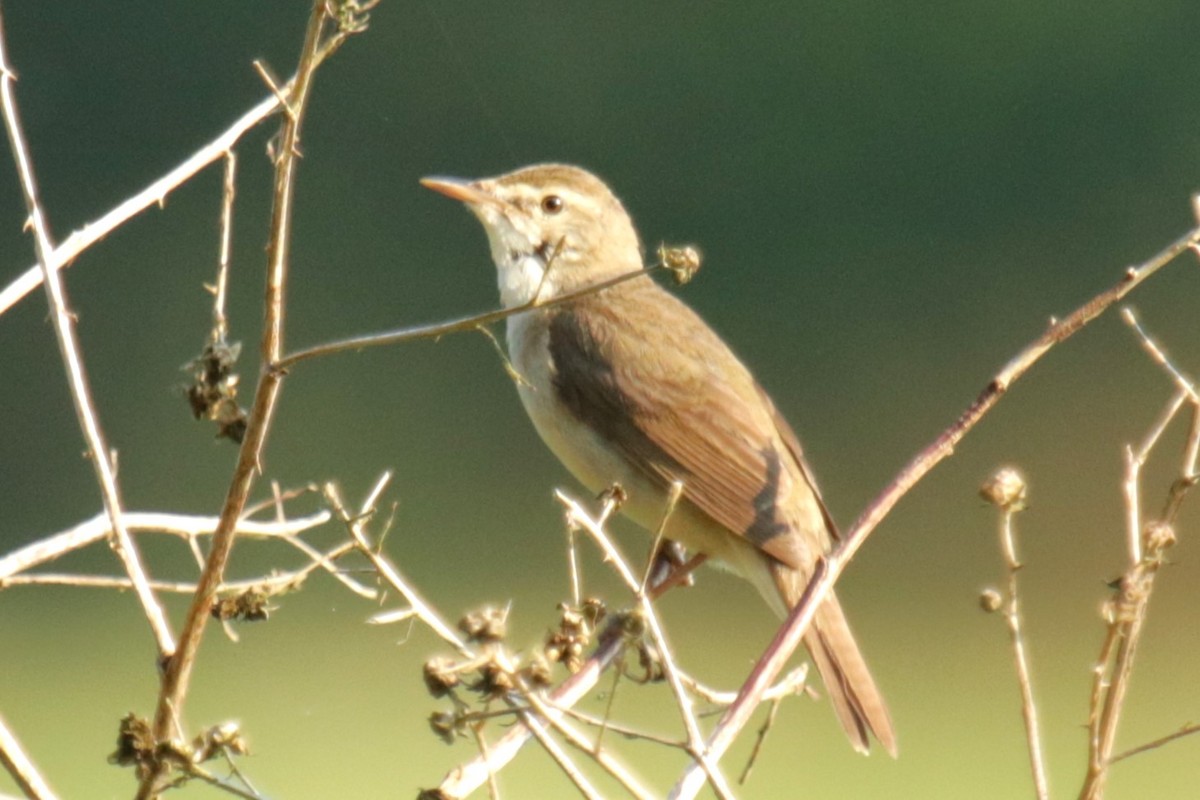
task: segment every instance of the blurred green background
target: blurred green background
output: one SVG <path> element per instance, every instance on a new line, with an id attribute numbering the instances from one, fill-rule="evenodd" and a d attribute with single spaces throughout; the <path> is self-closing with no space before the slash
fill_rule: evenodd
<path id="1" fill-rule="evenodd" d="M 845 527 L 900 467 L 959 414 L 1004 362 L 1039 332 L 1191 226 L 1190 194 L 1200 186 L 1200 63 L 1194 2 L 1159 2 L 849 3 L 382 3 L 370 27 L 320 72 L 304 135 L 286 333 L 292 347 L 492 308 L 495 280 L 480 227 L 460 207 L 417 186 L 423 174 L 489 175 L 543 159 L 580 163 L 603 175 L 625 201 L 647 243 L 696 243 L 707 256 L 698 280 L 680 291 L 746 359 L 800 433 L 835 516 Z M 977 499 L 976 488 L 998 465 L 1017 464 L 1030 480 L 1031 508 L 1019 518 L 1028 631 L 1053 788 L 1068 797 L 1083 776 L 1090 669 L 1104 634 L 1097 608 L 1123 564 L 1122 449 L 1144 435 L 1173 389 L 1112 313 L 1042 361 L 943 465 L 902 502 L 846 573 L 840 593 L 896 719 L 902 758 L 854 755 L 822 703 L 785 705 L 745 797 L 1030 797 L 1017 694 L 1003 622 L 978 611 L 977 592 L 1001 578 L 994 511 Z M 567 592 L 561 517 L 550 490 L 574 485 L 537 439 L 489 342 L 462 335 L 302 365 L 289 376 L 265 458 L 266 477 L 290 486 L 334 478 L 356 499 L 389 467 L 399 508 L 387 551 L 445 613 L 512 600 L 514 645 L 536 644 Z M 282 77 L 293 71 L 307 12 L 304 3 L 5 3 L 4 26 L 45 204 L 60 239 L 164 173 L 266 94 L 250 63 L 261 57 Z M 186 718 L 195 727 L 239 719 L 255 751 L 244 767 L 270 797 L 411 797 L 472 753 L 468 741 L 449 749 L 429 733 L 419 665 L 440 647 L 429 634 L 362 624 L 375 609 L 326 578 L 285 599 L 269 624 L 242 627 L 238 646 L 209 629 Z M 130 509 L 217 513 L 236 451 L 191 419 L 178 387 L 208 330 L 220 194 L 217 166 L 80 257 L 66 276 L 92 381 Z M 151 638 L 132 594 L 18 587 L 0 593 L 0 711 L 64 797 L 130 797 L 132 776 L 105 763 L 123 713 L 151 713 L 157 690 Z M 75 524 L 100 509 L 40 291 L 0 318 L 0 554 Z M 1155 599 L 1118 749 L 1161 735 L 1198 716 L 1195 500 Z M 777 623 L 746 584 L 708 571 L 697 586 L 661 603 L 684 664 L 711 683 L 733 688 Z M 274 121 L 241 143 L 230 313 L 248 395 L 255 376 Z M 1196 264 L 1182 258 L 1131 298 L 1182 367 L 1200 375 Z M 1116 767 L 1111 797 L 1195 797 L 1197 743 L 1186 740 Z M 0 284 L 33 263 L 15 173 L 5 157 L 0 160 Z M 533 748 L 501 777 L 508 797 L 569 797 L 569 786 Z M 678 732 L 663 688 L 623 687 L 616 711 L 664 732 Z M 1185 429 L 1176 423 L 1145 473 L 1146 508 L 1157 511 L 1176 471 Z M 234 552 L 237 577 L 296 562 L 291 552 L 245 541 Z M 634 745 L 629 758 L 650 781 L 667 786 L 682 759 Z M 156 575 L 189 575 L 182 544 L 144 539 Z M 116 560 L 101 546 L 63 566 L 112 574 Z M 585 570 L 597 589 L 612 586 L 589 551 Z M 748 739 L 725 762 L 734 776 L 748 752 Z M 641 554 L 644 541 L 630 531 L 624 545 Z"/>

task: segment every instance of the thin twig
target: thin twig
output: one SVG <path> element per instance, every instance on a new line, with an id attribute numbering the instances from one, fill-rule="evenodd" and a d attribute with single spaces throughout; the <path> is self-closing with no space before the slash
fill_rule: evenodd
<path id="1" fill-rule="evenodd" d="M 486 761 L 488 753 L 488 743 L 482 732 L 485 723 L 482 720 L 469 726 L 474 736 L 481 755 Z M 490 773 L 487 781 L 489 800 L 500 800 L 499 786 L 494 773 Z"/>
<path id="2" fill-rule="evenodd" d="M 188 775 L 197 778 L 215 788 L 237 797 L 243 798 L 243 800 L 264 800 L 262 795 L 251 789 L 243 789 L 221 779 L 194 763 L 184 763 L 183 768 Z"/>
<path id="3" fill-rule="evenodd" d="M 1166 371 L 1179 389 L 1185 393 L 1192 403 L 1200 404 L 1200 396 L 1197 392 L 1192 381 L 1179 370 L 1167 356 L 1164 350 L 1145 330 L 1138 319 L 1134 309 L 1125 306 L 1121 311 L 1121 316 L 1124 322 L 1132 328 L 1138 336 L 1139 341 L 1150 358 Z"/>
<path id="4" fill-rule="evenodd" d="M 175 640 L 163 610 L 148 583 L 137 548 L 125 526 L 115 467 L 92 398 L 89 382 L 75 331 L 75 317 L 70 308 L 58 268 L 59 260 L 52 239 L 48 220 L 41 204 L 31 156 L 21 124 L 13 90 L 14 77 L 8 61 L 2 21 L 0 21 L 0 101 L 14 159 L 22 187 L 29 216 L 27 224 L 33 231 L 36 254 L 42 271 L 54 327 L 78 422 L 86 444 L 106 511 L 112 523 L 113 545 L 129 576 L 150 625 L 161 660 L 170 657 L 175 651 Z"/>
<path id="5" fill-rule="evenodd" d="M 223 176 L 222 205 L 220 224 L 221 234 L 218 262 L 217 280 L 212 289 L 214 297 L 212 342 L 216 344 L 225 341 L 228 331 L 228 322 L 225 312 L 228 276 L 230 266 L 232 245 L 233 211 L 236 192 L 236 177 L 237 161 L 235 153 L 230 149 L 224 153 L 225 165 Z"/>
<path id="6" fill-rule="evenodd" d="M 383 475 L 358 514 L 349 514 L 335 486 L 327 484 L 325 488 L 326 497 L 331 506 L 345 524 L 359 550 L 368 560 L 383 580 L 403 597 L 417 617 L 438 636 L 467 658 L 474 658 L 478 656 L 424 598 L 390 561 L 372 546 L 366 535 L 365 526 L 373 512 L 376 497 L 392 476 L 390 472 Z"/>
<path id="7" fill-rule="evenodd" d="M 770 702 L 768 712 L 763 723 L 756 733 L 754 744 L 745 766 L 738 779 L 739 784 L 744 785 L 749 779 L 759 756 L 768 734 L 772 728 L 782 703 L 782 699 L 776 699 Z"/>
<path id="8" fill-rule="evenodd" d="M 443 322 L 404 328 L 380 333 L 358 336 L 318 345 L 293 352 L 273 362 L 276 371 L 284 371 L 303 361 L 349 351 L 360 351 L 368 348 L 402 343 L 424 339 L 436 339 L 451 333 L 475 330 L 510 317 L 571 302 L 629 280 L 640 277 L 664 267 L 660 262 L 634 271 L 545 300 L 534 299 L 522 305 L 490 311 Z"/>
<path id="9" fill-rule="evenodd" d="M 549 734 L 542 719 L 533 714 L 522 712 L 520 716 L 523 725 L 538 741 L 554 761 L 582 795 L 589 800 L 604 800 L 604 795 L 600 793 L 574 763 L 570 757 L 562 748 Z"/>
<path id="10" fill-rule="evenodd" d="M 901 498 L 935 466 L 953 453 L 956 445 L 1004 395 L 1008 389 L 1054 346 L 1068 339 L 1168 263 L 1200 241 L 1200 227 L 1195 227 L 1139 266 L 1128 268 L 1117 284 L 1097 295 L 1060 321 L 1053 321 L 1046 331 L 1007 363 L 956 421 L 906 465 L 878 497 L 869 504 L 831 554 L 817 564 L 806 591 L 752 671 L 735 702 L 710 734 L 707 750 L 714 758 L 719 758 L 747 723 L 762 694 L 780 673 L 808 630 L 816 610 L 832 589 L 837 579 L 860 547 Z M 704 784 L 703 772 L 693 764 L 687 767 L 669 796 L 675 798 L 694 798 Z"/>
<path id="11" fill-rule="evenodd" d="M 1126 508 L 1126 532 L 1129 563 L 1138 563 L 1142 558 L 1142 538 L 1143 526 L 1140 496 L 1140 472 L 1151 452 L 1170 423 L 1182 407 L 1187 398 L 1186 392 L 1179 390 L 1168 403 L 1136 451 L 1130 446 L 1125 447 L 1126 475 L 1123 485 Z"/>
<path id="12" fill-rule="evenodd" d="M 763 693 L 762 701 L 771 702 L 792 695 L 798 694 L 806 688 L 809 666 L 806 662 L 793 670 Z M 681 671 L 681 678 L 688 687 L 689 691 L 714 706 L 727 707 L 737 699 L 737 692 L 715 690 L 705 685 L 686 673 Z"/>
<path id="13" fill-rule="evenodd" d="M 538 713 L 542 720 L 557 732 L 572 746 L 591 757 L 632 796 L 640 800 L 650 800 L 654 795 L 619 761 L 606 750 L 588 741 L 587 737 L 570 722 L 559 709 L 548 706 L 535 691 L 526 690 L 523 694 L 525 698 Z"/>
<path id="14" fill-rule="evenodd" d="M 687 752 L 687 741 L 660 735 L 612 721 L 607 718 L 588 713 L 572 707 L 553 705 L 552 709 L 570 718 L 590 726 L 598 728 L 602 732 L 607 731 L 631 741 L 642 741 Z"/>
<path id="15" fill-rule="evenodd" d="M 1132 748 L 1110 758 L 1109 763 L 1110 765 L 1135 755 L 1161 747 L 1172 742 L 1200 732 L 1200 724 L 1193 724 L 1189 723 L 1178 730 L 1174 732 L 1158 738 L 1139 746 Z"/>
<path id="16" fill-rule="evenodd" d="M 2 718 L 0 718 L 0 762 L 29 800 L 57 800 L 57 796 L 49 786 L 21 746 L 15 735 L 11 732 Z"/>

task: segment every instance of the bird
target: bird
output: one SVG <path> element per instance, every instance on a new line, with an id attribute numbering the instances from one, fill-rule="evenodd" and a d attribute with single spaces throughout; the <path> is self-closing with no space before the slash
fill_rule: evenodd
<path id="1" fill-rule="evenodd" d="M 644 269 L 642 246 L 631 217 L 606 183 L 583 167 L 546 162 L 485 179 L 424 177 L 422 185 L 464 203 L 485 228 L 503 307 L 526 309 L 506 319 L 506 344 L 522 404 L 543 442 L 580 482 L 595 493 L 619 483 L 627 498 L 620 511 L 651 532 L 662 524 L 672 486 L 679 481 L 683 490 L 667 519 L 663 535 L 745 577 L 781 617 L 799 601 L 818 562 L 833 546 L 838 534 L 795 433 L 745 365 L 695 311 L 645 273 L 590 293 L 586 288 Z M 872 735 L 893 758 L 898 751 L 891 717 L 834 593 L 829 594 L 818 610 L 804 641 L 852 747 L 868 753 Z M 578 297 L 542 308 L 538 305 L 570 293 Z"/>

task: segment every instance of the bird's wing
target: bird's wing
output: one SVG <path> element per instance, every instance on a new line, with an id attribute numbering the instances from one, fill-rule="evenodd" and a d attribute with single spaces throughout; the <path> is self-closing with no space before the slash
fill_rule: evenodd
<path id="1" fill-rule="evenodd" d="M 682 302 L 647 279 L 608 290 L 603 298 L 589 297 L 557 311 L 549 322 L 549 341 L 555 371 L 554 388 L 560 400 L 576 418 L 589 425 L 643 473 L 664 487 L 677 478 L 684 483 L 684 497 L 702 512 L 788 566 L 807 571 L 816 555 L 814 549 L 826 550 L 833 530 L 803 461 L 798 441 L 749 373 L 727 346 Z M 630 314 L 630 308 L 646 308 L 648 303 L 672 306 L 665 315 Z M 662 325 L 663 318 L 675 320 L 675 325 Z"/>

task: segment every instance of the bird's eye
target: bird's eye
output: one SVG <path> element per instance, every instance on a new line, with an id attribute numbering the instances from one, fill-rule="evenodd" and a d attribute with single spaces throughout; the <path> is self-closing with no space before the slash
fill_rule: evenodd
<path id="1" fill-rule="evenodd" d="M 565 204 L 563 200 L 559 195 L 551 194 L 543 197 L 540 204 L 543 212 L 551 215 L 556 214 L 562 211 Z"/>

